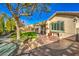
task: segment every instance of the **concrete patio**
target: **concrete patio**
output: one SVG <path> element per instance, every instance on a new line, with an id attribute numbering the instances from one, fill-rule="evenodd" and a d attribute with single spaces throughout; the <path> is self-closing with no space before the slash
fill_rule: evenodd
<path id="1" fill-rule="evenodd" d="M 47 37 L 42 35 L 41 37 L 40 35 L 40 37 L 37 41 L 33 42 L 33 45 L 36 45 L 37 47 L 32 49 L 27 53 L 26 49 L 23 54 L 20 55 L 23 56 L 27 56 L 30 51 L 30 55 L 33 56 L 74 56 L 79 55 L 79 43 L 77 42 L 76 42 L 69 40 L 66 39 L 60 40 L 59 41 L 57 37 L 51 37 L 47 39 Z"/>

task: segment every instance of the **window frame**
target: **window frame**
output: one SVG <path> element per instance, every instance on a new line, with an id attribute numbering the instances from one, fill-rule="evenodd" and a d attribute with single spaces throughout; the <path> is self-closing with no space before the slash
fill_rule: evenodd
<path id="1" fill-rule="evenodd" d="M 51 31 L 54 32 L 64 32 L 64 21 L 58 21 L 56 22 L 52 22 L 51 25 Z M 53 26 L 52 27 L 52 25 L 53 25 Z M 58 25 L 58 26 L 57 27 L 57 25 Z M 62 27 L 62 25 L 63 25 L 63 26 Z"/>

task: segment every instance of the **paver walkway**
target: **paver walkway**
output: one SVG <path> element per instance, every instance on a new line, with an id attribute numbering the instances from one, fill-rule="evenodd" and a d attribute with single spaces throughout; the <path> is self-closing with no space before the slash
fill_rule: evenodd
<path id="1" fill-rule="evenodd" d="M 2 36 L 0 36 L 0 40 L 5 41 L 10 41 L 10 38 L 7 38 L 13 33 L 10 33 L 10 34 Z"/>
<path id="2" fill-rule="evenodd" d="M 62 55 L 62 56 L 66 55 L 64 56 L 79 56 L 79 42 L 75 42 L 72 46 L 67 49 L 66 49 Z"/>

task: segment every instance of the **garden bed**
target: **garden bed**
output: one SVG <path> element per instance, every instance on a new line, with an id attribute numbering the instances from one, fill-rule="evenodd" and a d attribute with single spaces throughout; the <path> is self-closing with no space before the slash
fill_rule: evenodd
<path id="1" fill-rule="evenodd" d="M 22 42 L 29 39 L 32 41 L 36 40 L 37 36 L 37 33 L 35 32 L 21 32 L 20 35 L 20 41 L 22 41 Z M 9 37 L 12 38 L 13 41 L 16 41 L 16 33 L 14 33 Z"/>

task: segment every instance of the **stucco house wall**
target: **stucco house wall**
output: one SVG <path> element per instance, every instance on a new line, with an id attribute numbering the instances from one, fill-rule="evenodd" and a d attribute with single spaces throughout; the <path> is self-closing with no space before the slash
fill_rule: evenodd
<path id="1" fill-rule="evenodd" d="M 76 33 L 79 33 L 79 19 L 76 24 L 76 29 L 77 29 Z"/>
<path id="2" fill-rule="evenodd" d="M 46 30 L 46 34 L 47 36 L 50 31 L 51 31 L 51 27 L 50 23 L 60 21 L 64 21 L 64 32 L 59 32 L 59 36 L 60 38 L 64 38 L 69 37 L 75 35 L 76 27 L 75 22 L 73 22 L 73 18 L 75 17 L 64 15 L 66 16 L 61 16 L 63 15 L 59 16 L 55 16 L 49 20 L 47 22 L 48 29 Z M 78 25 L 79 25 L 79 24 L 78 23 Z M 74 36 L 74 38 L 75 38 L 75 37 Z"/>

